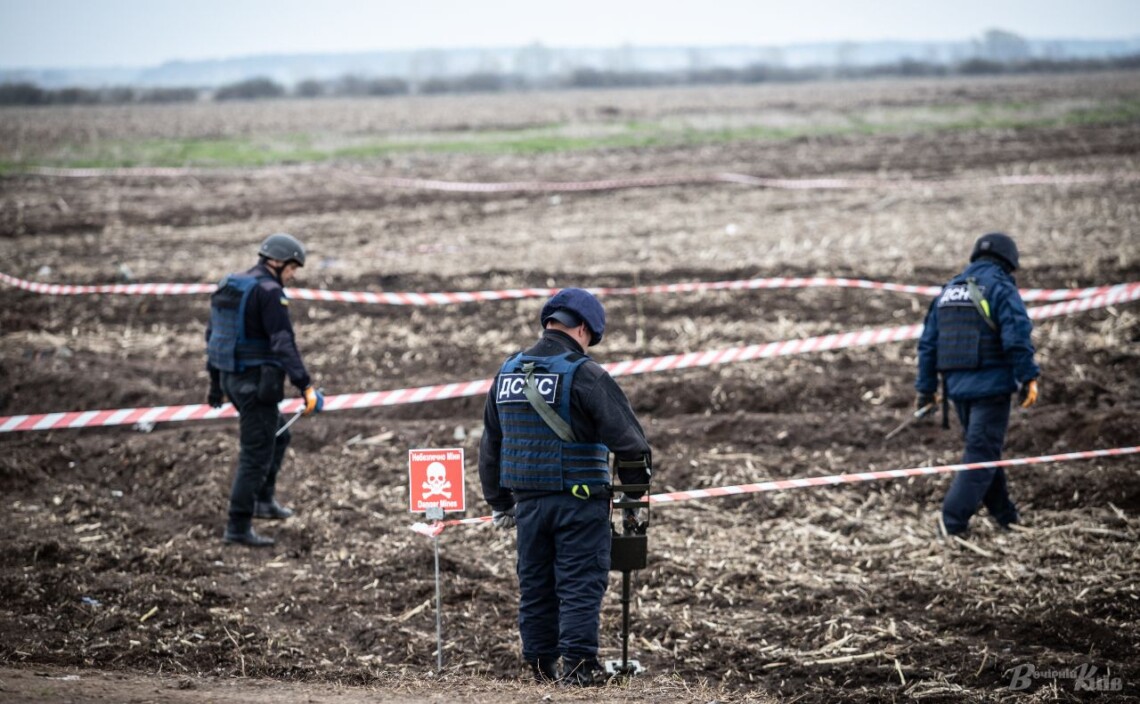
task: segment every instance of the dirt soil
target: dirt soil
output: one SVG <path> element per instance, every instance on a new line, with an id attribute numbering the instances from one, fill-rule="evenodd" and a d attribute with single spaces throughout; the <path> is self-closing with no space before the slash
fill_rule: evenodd
<path id="1" fill-rule="evenodd" d="M 994 186 L 970 181 L 1008 174 L 1135 175 L 1140 155 L 1140 123 L 1106 125 L 907 132 L 716 145 L 571 152 L 536 156 L 423 154 L 392 161 L 172 177 L 112 176 L 82 179 L 12 176 L 0 180 L 0 245 L 6 274 L 51 282 L 208 281 L 251 264 L 259 240 L 276 231 L 291 231 L 311 247 L 297 286 L 369 291 L 444 291 L 718 281 L 770 276 L 840 276 L 932 285 L 961 270 L 976 236 L 997 229 L 1015 235 L 1023 253 L 1018 282 L 1024 288 L 1086 287 L 1140 280 L 1140 182 L 1128 178 L 1073 185 Z M 278 491 L 297 516 L 258 528 L 278 540 L 267 552 L 224 546 L 220 540 L 237 446 L 235 421 L 165 423 L 146 433 L 126 427 L 0 434 L 0 698 L 9 701 L 593 701 L 599 696 L 524 683 L 515 620 L 514 537 L 487 527 L 451 527 L 441 536 L 443 671 L 436 674 L 433 541 L 409 531 L 407 453 L 410 448 L 462 447 L 467 455 L 467 516 L 485 515 L 476 477 L 481 397 L 321 414 L 298 423 Z M 947 544 L 934 537 L 936 514 L 950 479 L 945 475 L 679 503 L 654 510 L 649 568 L 635 574 L 632 652 L 647 672 L 602 694 L 613 701 L 877 701 L 1133 700 L 1140 695 L 1140 458 L 1132 456 L 1012 468 L 1008 473 L 1025 525 L 1005 534 L 979 514 L 968 541 Z M 959 431 L 926 421 L 885 442 L 913 405 L 914 344 L 898 343 L 620 378 L 655 448 L 655 492 L 959 461 Z M 46 296 L 4 287 L 0 309 L 0 415 L 203 402 L 206 389 L 203 348 L 207 297 Z M 540 299 L 417 308 L 293 301 L 294 321 L 309 370 L 330 394 L 381 390 L 489 378 L 504 358 L 537 337 Z M 605 363 L 922 321 L 924 297 L 862 290 L 814 289 L 608 296 L 606 338 L 591 354 Z M 1005 454 L 1014 457 L 1140 445 L 1140 307 L 1133 303 L 1042 321 L 1034 333 L 1043 375 L 1039 405 L 1013 414 Z M 1082 80 L 1010 79 L 960 83 L 874 82 L 863 95 L 848 84 L 806 88 L 791 99 L 775 88 L 734 95 L 723 110 L 838 109 L 855 99 L 919 104 L 1139 91 L 1140 73 Z M 460 194 L 378 188 L 374 178 L 395 175 L 470 181 L 569 180 L 726 171 L 792 178 L 956 179 L 923 187 L 791 192 L 727 184 L 552 194 Z M 618 112 L 719 109 L 707 93 L 633 91 L 583 94 L 582 120 Z M 602 617 L 602 659 L 620 658 L 620 575 L 614 574 Z M 523 96 L 484 102 L 467 122 L 501 127 Z M 1105 691 L 1079 691 L 1071 672 L 1093 665 Z M 1039 673 L 1023 691 L 1010 689 L 1012 669 L 1028 664 Z M 69 110 L 50 124 L 82 134 L 84 113 Z M 426 123 L 447 125 L 450 104 L 440 108 Z M 170 121 L 168 107 L 133 116 Z"/>

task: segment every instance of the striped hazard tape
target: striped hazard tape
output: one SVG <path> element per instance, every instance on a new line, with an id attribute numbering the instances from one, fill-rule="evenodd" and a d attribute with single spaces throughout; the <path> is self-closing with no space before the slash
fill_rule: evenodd
<path id="1" fill-rule="evenodd" d="M 554 182 L 550 181 L 469 182 L 407 177 L 377 176 L 344 169 L 319 169 L 311 165 L 272 165 L 255 169 L 186 167 L 134 167 L 88 168 L 33 167 L 26 172 L 38 176 L 58 178 L 143 177 L 152 178 L 176 178 L 192 176 L 272 175 L 282 173 L 329 173 L 345 179 L 370 183 L 380 187 L 448 192 L 487 193 L 529 192 L 538 193 L 582 192 L 685 185 L 733 184 L 780 190 L 907 189 L 955 186 L 1011 186 L 1070 185 L 1137 180 L 1136 173 L 1034 174 L 967 177 L 938 179 L 842 178 L 773 178 L 734 173 L 689 173 L 593 180 Z"/>
<path id="2" fill-rule="evenodd" d="M 922 324 L 908 325 L 833 334 L 724 349 L 630 360 L 601 365 L 614 377 L 699 367 L 916 339 L 921 335 Z M 138 424 L 147 425 L 158 423 L 233 417 L 237 413 L 229 403 L 217 410 L 202 404 L 193 405 L 0 416 L 0 433 L 9 432 Z M 482 379 L 473 381 L 391 390 L 326 396 L 324 411 L 356 409 L 416 403 L 486 394 L 493 379 Z M 1058 302 L 1032 308 L 1028 312 L 1033 319 L 1057 317 L 1140 299 L 1140 282 L 1123 287 L 1115 287 L 1108 293 L 1090 298 Z M 283 413 L 294 413 L 300 407 L 301 399 L 293 399 L 282 404 Z"/>
<path id="3" fill-rule="evenodd" d="M 651 285 L 631 287 L 600 287 L 587 289 L 601 296 L 684 293 L 726 290 L 796 289 L 803 288 L 852 288 L 934 296 L 942 290 L 940 286 L 923 286 L 836 277 L 770 277 L 742 280 Z M 373 292 L 294 288 L 286 288 L 288 297 L 304 300 L 408 306 L 428 306 L 548 297 L 557 292 L 559 288 L 527 288 L 458 292 Z M 216 289 L 216 284 L 184 283 L 152 283 L 85 285 L 51 284 L 29 281 L 0 272 L 0 281 L 16 288 L 47 295 L 81 295 L 104 294 L 131 295 L 181 295 L 211 293 Z M 1069 289 L 1026 289 L 1021 292 L 1024 301 L 1053 301 L 1086 298 L 1106 294 L 1140 282 L 1106 286 Z"/>
<path id="4" fill-rule="evenodd" d="M 160 296 L 211 293 L 218 288 L 216 284 L 187 283 L 153 283 L 88 285 L 52 284 L 28 281 L 0 272 L 0 280 L 14 287 L 36 293 L 48 295 L 81 295 L 104 294 L 137 295 L 153 295 Z"/>
<path id="5" fill-rule="evenodd" d="M 872 471 L 766 481 L 746 484 L 654 494 L 649 497 L 650 504 L 661 505 L 700 499 L 751 494 L 812 487 L 816 487 L 966 471 L 989 468 L 1020 466 L 1129 455 L 1140 453 L 1140 446 L 1123 447 L 993 461 Z M 430 537 L 438 536 L 446 527 L 483 524 L 491 520 L 490 516 L 439 521 L 428 524 L 420 522 L 413 524 L 412 530 Z"/>

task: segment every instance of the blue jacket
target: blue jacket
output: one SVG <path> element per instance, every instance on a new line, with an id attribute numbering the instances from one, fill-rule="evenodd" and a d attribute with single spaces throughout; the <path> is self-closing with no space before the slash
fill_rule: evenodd
<path id="1" fill-rule="evenodd" d="M 983 257 L 968 265 L 966 270 L 949 281 L 929 308 L 918 344 L 918 369 L 915 387 L 919 393 L 932 394 L 938 390 L 938 373 L 945 375 L 947 397 L 964 401 L 987 397 L 1012 394 L 1023 384 L 1039 376 L 1040 370 L 1034 359 L 1035 350 L 1031 341 L 1032 325 L 1014 279 L 997 261 Z M 996 330 L 991 329 L 966 293 L 966 282 L 973 277 L 983 296 Z"/>

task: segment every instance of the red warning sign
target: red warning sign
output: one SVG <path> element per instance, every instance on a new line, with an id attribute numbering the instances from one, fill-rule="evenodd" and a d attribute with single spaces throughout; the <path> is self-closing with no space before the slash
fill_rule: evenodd
<path id="1" fill-rule="evenodd" d="M 446 512 L 463 512 L 465 507 L 464 455 L 462 447 L 449 449 L 413 449 L 409 451 L 409 488 L 410 512 L 425 512 L 431 508 L 439 508 Z"/>

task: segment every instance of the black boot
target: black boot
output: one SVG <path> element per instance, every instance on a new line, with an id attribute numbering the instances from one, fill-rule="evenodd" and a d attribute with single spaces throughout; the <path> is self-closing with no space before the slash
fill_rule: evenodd
<path id="1" fill-rule="evenodd" d="M 233 530 L 227 527 L 224 536 L 224 542 L 228 544 L 239 544 L 251 547 L 272 547 L 275 543 L 274 539 L 256 534 L 251 527 L 247 527 L 244 531 L 238 530 Z"/>
<path id="2" fill-rule="evenodd" d="M 531 667 L 535 682 L 543 684 L 553 683 L 559 680 L 558 658 L 540 658 L 528 662 Z"/>
<path id="3" fill-rule="evenodd" d="M 277 520 L 290 518 L 294 513 L 291 509 L 284 507 L 277 503 L 276 499 L 272 499 L 268 502 L 256 501 L 254 508 L 253 517 L 261 519 L 273 519 Z"/>
<path id="4" fill-rule="evenodd" d="M 596 658 L 582 658 L 576 660 L 572 659 L 567 662 L 566 669 L 561 678 L 560 682 L 563 686 L 572 687 L 583 687 L 600 686 L 605 685 L 607 678 L 605 671 Z"/>

